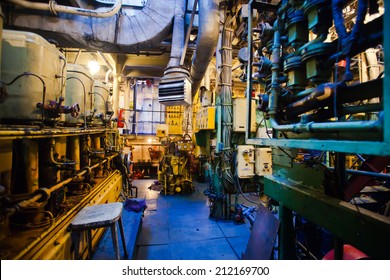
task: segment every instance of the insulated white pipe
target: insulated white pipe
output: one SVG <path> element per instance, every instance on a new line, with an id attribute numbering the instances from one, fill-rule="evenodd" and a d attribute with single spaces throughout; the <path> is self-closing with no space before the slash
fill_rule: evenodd
<path id="1" fill-rule="evenodd" d="M 115 4 L 109 8 L 99 8 L 95 10 L 90 10 L 81 8 L 65 6 L 63 5 L 58 5 L 54 0 L 50 0 L 49 3 L 40 3 L 32 2 L 25 0 L 9 0 L 7 1 L 28 9 L 36 10 L 49 11 L 54 14 L 61 13 L 73 14 L 78 15 L 91 17 L 104 18 L 110 17 L 116 14 L 120 9 L 122 5 L 122 0 L 116 0 Z"/>
<path id="2" fill-rule="evenodd" d="M 191 70 L 191 77 L 193 82 L 192 87 L 192 96 L 194 96 L 198 90 L 210 62 L 215 52 L 217 46 L 219 29 L 219 0 L 198 0 L 199 20 L 198 35 L 196 44 L 196 48 L 192 63 Z"/>
<path id="3" fill-rule="evenodd" d="M 179 67 L 181 56 L 183 51 L 184 43 L 184 34 L 185 16 L 185 12 L 186 8 L 185 1 L 181 0 L 176 0 L 175 5 L 175 13 L 173 31 L 172 38 L 172 42 L 170 58 L 167 68 Z"/>

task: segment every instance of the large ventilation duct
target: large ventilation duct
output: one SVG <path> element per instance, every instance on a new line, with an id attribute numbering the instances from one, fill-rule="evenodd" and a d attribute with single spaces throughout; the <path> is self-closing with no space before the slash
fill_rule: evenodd
<path id="1" fill-rule="evenodd" d="M 191 69 L 192 89 L 192 95 L 195 95 L 200 86 L 202 80 L 207 70 L 209 64 L 215 52 L 218 40 L 219 28 L 219 0 L 199 0 L 199 25 L 197 39 L 196 48 L 192 63 Z"/>
<path id="2" fill-rule="evenodd" d="M 167 67 L 167 70 L 179 67 L 182 53 L 184 46 L 184 30 L 185 18 L 186 0 L 176 0 L 175 5 L 175 10 L 174 23 L 172 37 L 172 44 L 171 49 L 170 60 Z"/>
<path id="3" fill-rule="evenodd" d="M 56 40 L 60 46 L 64 46 L 78 48 L 97 49 L 103 52 L 126 53 L 137 53 L 142 50 L 149 50 L 159 46 L 164 39 L 170 34 L 172 26 L 172 19 L 174 15 L 175 5 L 175 0 L 148 0 L 142 10 L 138 10 L 134 11 L 124 7 L 117 13 L 110 17 L 100 18 L 64 13 L 59 12 L 57 15 L 51 15 L 47 12 L 43 11 L 35 11 L 33 14 L 27 6 L 25 9 L 15 4 L 15 9 L 11 9 L 3 12 L 7 12 L 10 16 L 4 17 L 8 19 L 7 26 L 25 30 L 39 34 L 46 38 L 50 38 Z"/>
<path id="4" fill-rule="evenodd" d="M 186 1 L 182 0 L 176 0 L 175 8 L 174 27 L 173 26 L 172 42 L 170 58 L 168 65 L 160 82 L 159 87 L 159 102 L 167 106 L 180 105 L 190 105 L 192 100 L 191 91 L 191 82 L 189 78 L 189 72 L 183 68 L 180 67 L 180 60 L 183 52 L 184 44 L 184 30 Z"/>
<path id="5" fill-rule="evenodd" d="M 197 39 L 196 48 L 191 68 L 190 79 L 187 71 L 179 67 L 179 63 L 183 48 L 184 36 L 184 19 L 181 12 L 184 6 L 180 1 L 177 1 L 171 54 L 171 58 L 164 76 L 159 87 L 159 101 L 167 105 L 191 105 L 192 97 L 195 95 L 206 72 L 209 64 L 214 54 L 217 45 L 219 29 L 219 0 L 214 0 L 210 1 L 204 0 L 198 0 L 199 21 L 198 34 Z"/>

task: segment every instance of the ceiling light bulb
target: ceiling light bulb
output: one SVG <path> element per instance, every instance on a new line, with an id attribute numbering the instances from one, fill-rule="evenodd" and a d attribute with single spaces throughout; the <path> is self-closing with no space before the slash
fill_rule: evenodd
<path id="1" fill-rule="evenodd" d="M 100 71 L 100 67 L 99 63 L 95 60 L 91 60 L 88 62 L 88 66 L 89 72 L 93 75 L 94 75 Z"/>

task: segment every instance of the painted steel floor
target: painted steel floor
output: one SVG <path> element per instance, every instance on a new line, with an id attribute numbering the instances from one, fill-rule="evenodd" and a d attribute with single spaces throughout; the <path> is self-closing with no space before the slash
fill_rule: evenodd
<path id="1" fill-rule="evenodd" d="M 148 179 L 144 180 L 136 180 L 132 183 L 138 187 L 138 198 L 146 200 L 147 209 L 142 214 L 123 210 L 122 218 L 123 222 L 127 247 L 129 254 L 128 259 L 151 260 L 239 260 L 246 249 L 250 234 L 250 223 L 246 220 L 244 224 L 237 225 L 230 221 L 216 221 L 209 218 L 209 212 L 208 199 L 203 192 L 207 186 L 206 184 L 195 183 L 195 192 L 188 195 L 164 195 L 159 192 L 148 189 L 155 180 Z M 109 229 L 105 234 L 92 259 L 114 259 L 114 252 Z M 123 253 L 120 236 L 119 239 L 122 259 Z"/>
<path id="2" fill-rule="evenodd" d="M 136 259 L 143 260 L 230 260 L 241 259 L 241 255 L 245 250 L 250 234 L 250 226 L 249 221 L 243 224 L 237 225 L 232 222 L 216 221 L 209 218 L 209 212 L 208 199 L 203 192 L 207 186 L 206 184 L 194 183 L 196 188 L 195 192 L 189 195 L 164 195 L 159 192 L 147 189 L 153 182 L 153 180 L 138 180 L 133 183 L 139 187 L 139 198 L 146 198 L 146 203 L 148 207 L 144 212 L 143 223 L 138 244 L 138 253 Z"/>

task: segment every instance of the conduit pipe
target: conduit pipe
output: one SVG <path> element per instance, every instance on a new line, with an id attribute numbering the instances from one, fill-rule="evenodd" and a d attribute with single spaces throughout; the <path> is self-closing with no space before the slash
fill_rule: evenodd
<path id="1" fill-rule="evenodd" d="M 219 26 L 219 0 L 198 0 L 199 18 L 199 23 L 195 54 L 192 61 L 191 71 L 190 74 L 193 82 L 192 87 L 192 96 L 194 96 L 198 90 L 200 86 L 202 80 L 205 74 L 209 64 L 215 52 L 218 40 Z"/>
<path id="2" fill-rule="evenodd" d="M 24 0 L 8 0 L 8 2 L 15 4 L 24 8 L 29 9 L 45 11 L 50 11 L 52 14 L 57 15 L 57 13 L 64 13 L 84 16 L 100 18 L 107 18 L 115 15 L 119 11 L 122 6 L 122 0 L 116 0 L 115 4 L 109 8 L 99 8 L 95 10 L 83 9 L 84 8 L 71 7 L 62 5 L 58 5 L 54 0 L 50 0 L 49 3 L 40 3 L 32 2 Z"/>

